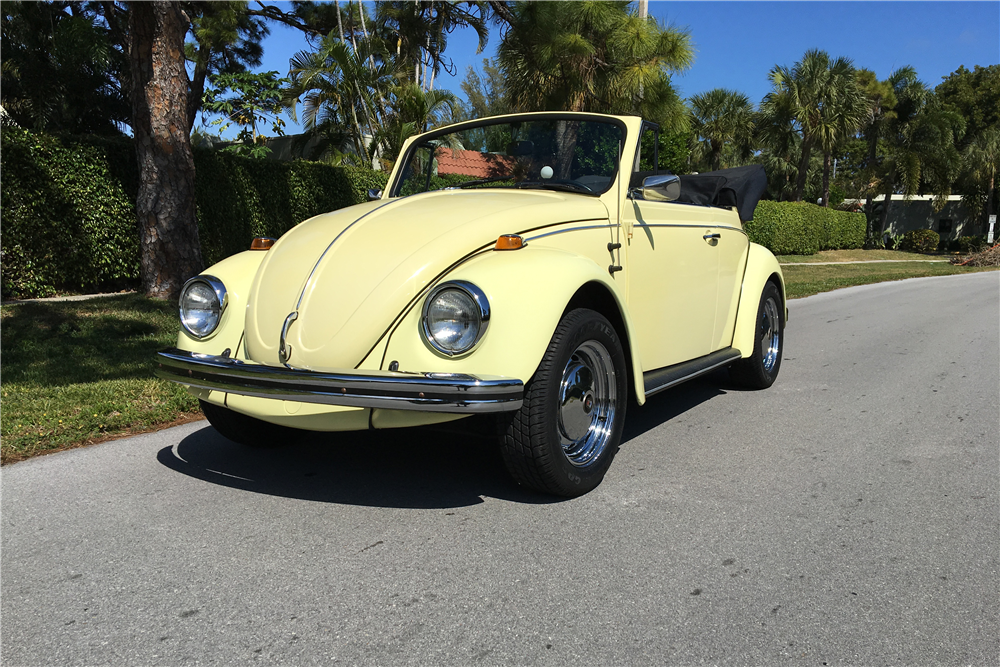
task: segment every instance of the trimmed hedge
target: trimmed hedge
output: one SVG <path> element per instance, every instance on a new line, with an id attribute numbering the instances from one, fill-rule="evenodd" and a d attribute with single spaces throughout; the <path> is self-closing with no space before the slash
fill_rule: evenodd
<path id="1" fill-rule="evenodd" d="M 745 225 L 750 240 L 766 247 L 776 255 L 799 254 L 814 254 L 821 250 L 860 248 L 864 242 L 866 230 L 865 214 L 840 211 L 802 202 L 786 202 L 760 201 L 755 210 L 754 219 Z"/>
<path id="2" fill-rule="evenodd" d="M 60 289 L 83 290 L 135 286 L 139 278 L 139 253 L 134 204 L 138 187 L 138 173 L 131 139 L 59 138 L 6 127 L 2 135 L 0 198 L 3 234 L 0 238 L 0 287 L 4 298 L 26 298 L 51 295 Z M 195 150 L 197 212 L 203 259 L 207 266 L 247 248 L 253 236 L 278 236 L 308 217 L 365 201 L 368 188 L 385 188 L 387 173 L 349 167 L 334 167 L 320 163 L 256 160 L 208 150 Z"/>

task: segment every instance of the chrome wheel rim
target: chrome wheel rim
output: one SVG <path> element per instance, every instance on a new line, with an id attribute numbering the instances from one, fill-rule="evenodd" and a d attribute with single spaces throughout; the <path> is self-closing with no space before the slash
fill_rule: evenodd
<path id="1" fill-rule="evenodd" d="M 760 325 L 760 346 L 762 357 L 762 364 L 765 371 L 770 374 L 773 370 L 778 360 L 780 345 L 780 318 L 777 304 L 774 297 L 769 297 L 765 302 L 762 309 Z"/>
<path id="2" fill-rule="evenodd" d="M 600 342 L 590 340 L 581 344 L 572 354 L 563 371 L 559 388 L 558 405 L 558 427 L 560 443 L 567 458 L 574 466 L 585 468 L 598 461 L 611 439 L 616 409 L 616 375 L 610 353 Z"/>

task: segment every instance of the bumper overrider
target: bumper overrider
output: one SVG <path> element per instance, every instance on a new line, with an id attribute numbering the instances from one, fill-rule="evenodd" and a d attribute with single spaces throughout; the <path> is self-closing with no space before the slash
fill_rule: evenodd
<path id="1" fill-rule="evenodd" d="M 355 407 L 471 414 L 517 410 L 522 406 L 523 384 L 521 380 L 496 376 L 480 376 L 446 373 L 411 373 L 349 369 L 325 371 L 258 365 L 227 357 L 202 354 L 171 348 L 158 352 L 156 376 L 192 387 L 271 399 Z"/>

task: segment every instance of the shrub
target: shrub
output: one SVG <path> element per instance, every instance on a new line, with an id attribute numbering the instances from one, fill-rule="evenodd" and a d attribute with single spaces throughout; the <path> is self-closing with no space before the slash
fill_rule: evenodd
<path id="1" fill-rule="evenodd" d="M 4 128 L 3 135 L 1 196 L 3 234 L 0 240 L 0 283 L 4 297 L 48 296 L 59 286 L 108 286 L 135 280 L 139 271 L 139 253 L 134 204 L 135 191 L 126 192 L 127 183 L 114 176 L 123 164 L 135 171 L 135 159 L 113 143 L 97 146 L 76 143 L 65 145 L 53 137 L 38 135 L 16 128 Z"/>
<path id="2" fill-rule="evenodd" d="M 987 247 L 986 236 L 966 236 L 950 240 L 947 244 L 947 250 L 950 252 L 957 252 L 964 255 L 981 252 Z"/>
<path id="3" fill-rule="evenodd" d="M 766 247 L 776 254 L 815 254 L 818 250 L 860 248 L 865 240 L 866 224 L 864 215 L 826 208 L 807 203 L 760 201 L 756 207 L 753 220 L 745 225 L 750 240 Z"/>
<path id="4" fill-rule="evenodd" d="M 898 245 L 898 250 L 922 253 L 928 253 L 937 250 L 940 240 L 940 236 L 937 232 L 927 229 L 913 230 L 905 233 L 902 240 Z"/>
<path id="5" fill-rule="evenodd" d="M 866 220 L 863 213 L 855 213 L 831 209 L 826 209 L 823 226 L 824 236 L 821 246 L 821 250 L 852 249 L 861 248 L 864 244 L 866 232 Z"/>
<path id="6" fill-rule="evenodd" d="M 60 289 L 86 290 L 137 285 L 139 277 L 139 247 L 134 204 L 138 187 L 138 172 L 131 139 L 57 138 L 14 128 L 3 129 L 2 176 L 0 182 L 3 234 L 0 240 L 0 289 L 6 299 L 47 296 Z M 245 158 L 196 149 L 196 201 L 203 258 L 207 266 L 248 247 L 253 236 L 278 236 L 308 217 L 365 201 L 368 188 L 384 188 L 388 176 L 382 172 L 301 161 L 289 163 Z"/>

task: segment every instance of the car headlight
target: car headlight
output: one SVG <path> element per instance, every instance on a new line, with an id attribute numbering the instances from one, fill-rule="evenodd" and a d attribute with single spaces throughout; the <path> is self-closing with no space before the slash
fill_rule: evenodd
<path id="1" fill-rule="evenodd" d="M 423 305 L 422 324 L 423 333 L 430 345 L 443 354 L 450 356 L 460 355 L 472 349 L 485 334 L 490 318 L 490 308 L 485 294 L 473 284 L 465 281 L 450 281 L 433 288 Z"/>
<path id="2" fill-rule="evenodd" d="M 179 301 L 179 312 L 181 324 L 187 332 L 196 338 L 203 338 L 215 331 L 219 324 L 228 301 L 227 292 L 222 282 L 213 276 L 201 275 L 190 279 L 185 284 L 182 290 Z"/>

